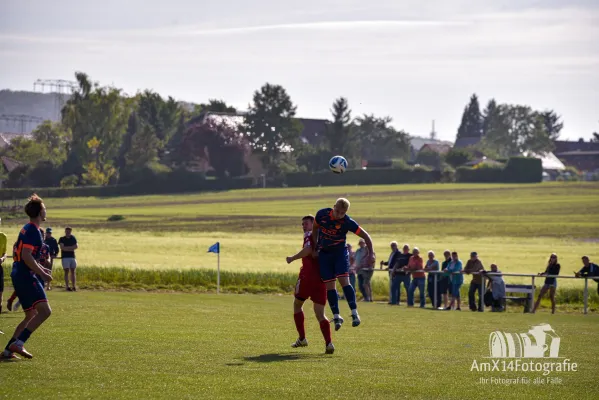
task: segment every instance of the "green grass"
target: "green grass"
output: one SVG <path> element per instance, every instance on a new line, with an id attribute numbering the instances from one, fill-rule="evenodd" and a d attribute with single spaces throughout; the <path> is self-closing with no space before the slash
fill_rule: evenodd
<path id="1" fill-rule="evenodd" d="M 599 235 L 599 183 L 546 183 L 534 185 L 479 185 L 447 184 L 281 189 L 259 189 L 185 195 L 106 198 L 47 199 L 48 217 L 46 224 L 54 227 L 57 237 L 66 224 L 72 225 L 80 247 L 77 256 L 81 266 L 120 267 L 150 269 L 169 269 L 216 268 L 216 256 L 205 252 L 216 240 L 222 243 L 221 269 L 233 272 L 258 272 L 297 273 L 298 264 L 285 264 L 285 257 L 299 251 L 301 233 L 299 224 L 301 216 L 332 204 L 337 196 L 347 196 L 352 202 L 350 214 L 371 233 L 379 260 L 386 259 L 389 251 L 388 243 L 392 240 L 417 246 L 424 251 L 433 249 L 439 257 L 445 248 L 456 249 L 464 260 L 470 251 L 476 250 L 485 264 L 497 263 L 504 272 L 536 273 L 544 270 L 549 254 L 554 251 L 559 255 L 563 273 L 570 274 L 581 267 L 580 256 L 586 253 L 596 260 Z M 24 220 L 5 219 L 3 229 L 14 238 Z M 110 222 L 106 220 L 113 215 L 122 215 L 126 220 Z M 561 288 L 578 284 L 564 279 Z M 350 242 L 356 243 L 356 238 L 352 236 Z"/>
<path id="2" fill-rule="evenodd" d="M 337 350 L 333 356 L 323 356 L 324 346 L 310 307 L 306 307 L 306 324 L 310 347 L 295 351 L 288 346 L 296 339 L 291 310 L 292 297 L 288 296 L 254 295 L 215 295 L 91 292 L 71 293 L 52 291 L 50 297 L 54 314 L 31 338 L 26 347 L 36 356 L 33 360 L 0 364 L 1 397 L 13 399 L 147 399 L 151 398 L 188 399 L 204 398 L 285 399 L 361 398 L 378 399 L 402 398 L 445 399 L 483 398 L 510 399 L 549 398 L 576 399 L 595 398 L 598 389 L 596 344 L 599 340 L 599 319 L 596 315 L 550 314 L 443 312 L 360 303 L 363 324 L 356 329 L 346 325 L 333 335 Z M 513 333 L 527 332 L 532 324 L 550 323 L 561 339 L 560 355 L 578 364 L 578 372 L 553 372 L 550 377 L 561 378 L 561 385 L 479 385 L 479 378 L 543 377 L 540 373 L 490 372 L 470 372 L 473 360 L 487 362 L 489 333 L 498 330 Z M 0 318 L 0 328 L 11 332 L 23 313 L 5 313 Z M 342 313 L 347 315 L 347 305 L 342 303 Z"/>

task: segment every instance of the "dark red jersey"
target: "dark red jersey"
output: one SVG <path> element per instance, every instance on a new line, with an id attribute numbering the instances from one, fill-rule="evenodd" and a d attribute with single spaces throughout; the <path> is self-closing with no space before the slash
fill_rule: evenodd
<path id="1" fill-rule="evenodd" d="M 318 262 L 317 258 L 312 257 L 312 253 L 308 256 L 302 258 L 302 266 L 300 270 L 300 277 L 304 279 L 313 278 L 320 279 L 320 274 Z M 311 232 L 305 232 L 303 242 L 303 248 L 315 249 L 312 237 Z"/>

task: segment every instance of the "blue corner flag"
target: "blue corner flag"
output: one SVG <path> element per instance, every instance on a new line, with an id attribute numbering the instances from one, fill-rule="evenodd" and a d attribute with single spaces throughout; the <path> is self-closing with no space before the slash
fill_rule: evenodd
<path id="1" fill-rule="evenodd" d="M 219 242 L 218 242 L 208 248 L 208 252 L 217 253 L 218 255 L 220 249 Z"/>

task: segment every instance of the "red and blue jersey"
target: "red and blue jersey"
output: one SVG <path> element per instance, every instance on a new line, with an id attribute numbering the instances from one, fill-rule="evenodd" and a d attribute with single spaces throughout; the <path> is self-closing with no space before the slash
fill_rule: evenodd
<path id="1" fill-rule="evenodd" d="M 43 242 L 38 253 L 38 256 L 37 261 L 43 266 L 45 266 L 45 262 L 49 259 L 50 249 L 48 245 L 44 243 Z"/>
<path id="2" fill-rule="evenodd" d="M 41 234 L 39 230 L 39 227 L 32 223 L 28 223 L 20 231 L 17 241 L 14 246 L 13 253 L 13 265 L 12 276 L 31 276 L 33 273 L 25 263 L 22 256 L 23 249 L 31 249 L 32 253 L 34 259 L 38 260 L 40 251 L 43 243 Z"/>
<path id="3" fill-rule="evenodd" d="M 361 229 L 357 222 L 347 215 L 340 219 L 335 219 L 334 217 L 332 208 L 325 208 L 317 212 L 315 219 L 315 225 L 318 229 L 318 246 L 319 250 L 332 250 L 346 247 L 346 237 L 348 231 L 359 235 Z"/>

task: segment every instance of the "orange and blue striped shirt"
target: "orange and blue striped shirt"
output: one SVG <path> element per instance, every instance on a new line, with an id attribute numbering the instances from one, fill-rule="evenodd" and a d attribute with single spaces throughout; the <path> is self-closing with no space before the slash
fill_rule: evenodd
<path id="1" fill-rule="evenodd" d="M 318 211 L 315 218 L 315 224 L 318 229 L 318 246 L 319 250 L 331 250 L 346 247 L 346 238 L 347 232 L 359 233 L 361 229 L 357 222 L 347 215 L 340 219 L 335 219 L 333 215 L 333 208 L 326 208 Z"/>

